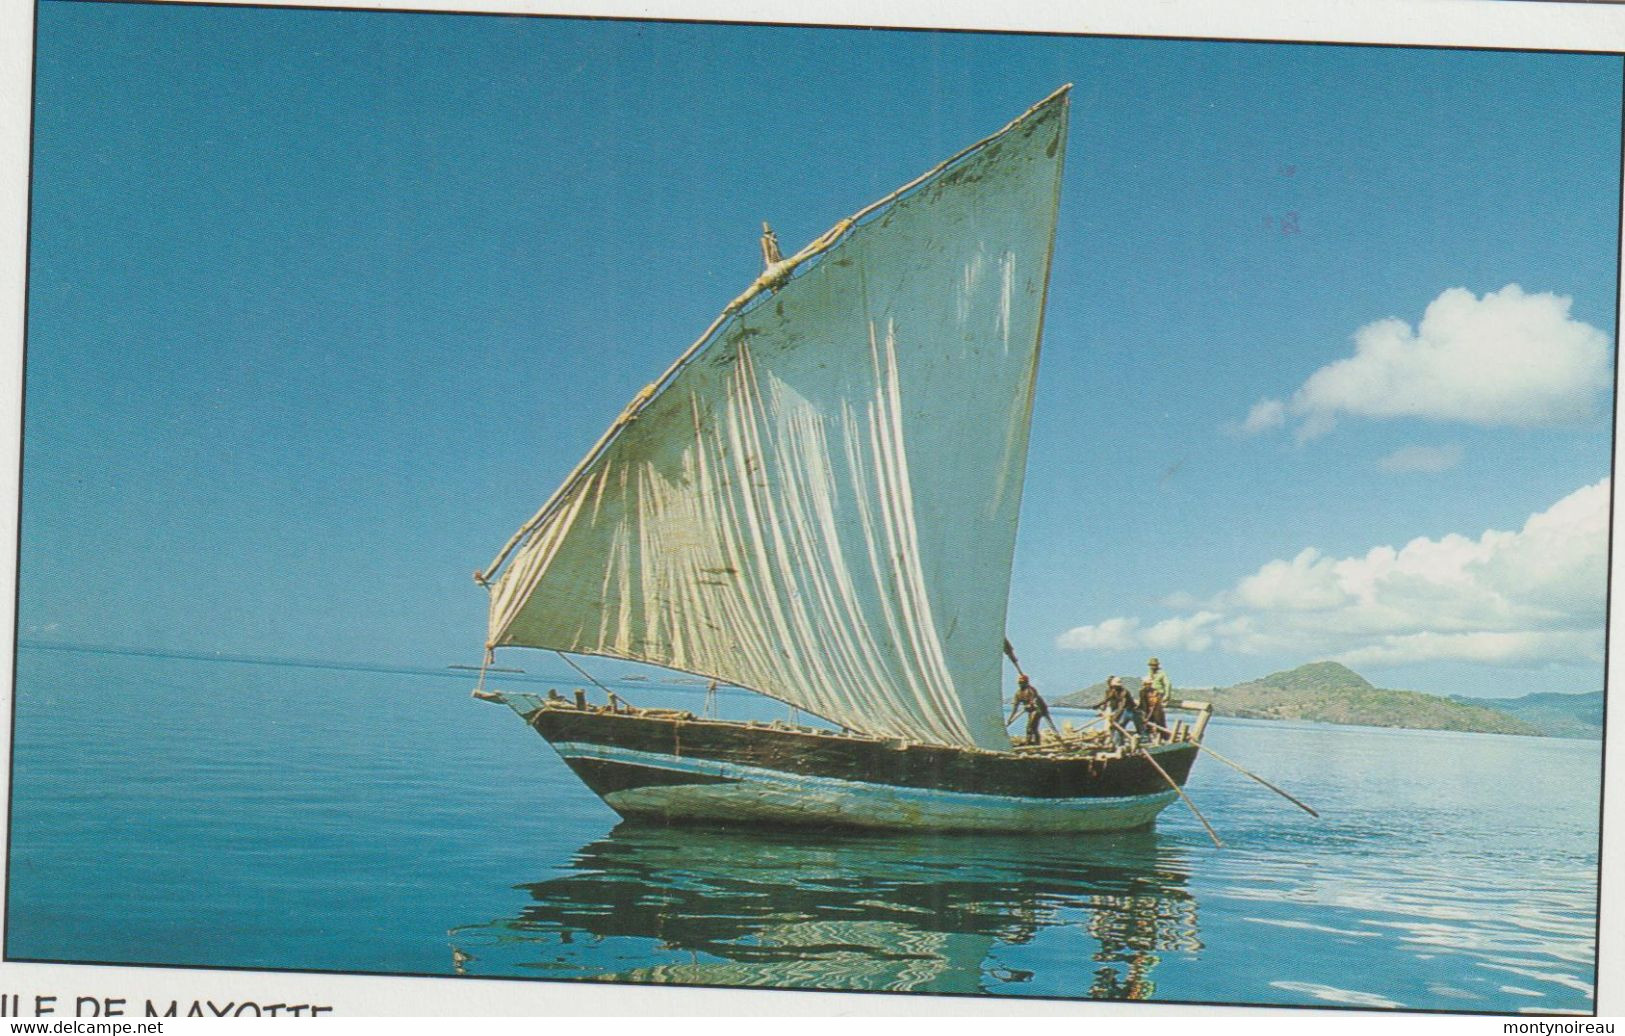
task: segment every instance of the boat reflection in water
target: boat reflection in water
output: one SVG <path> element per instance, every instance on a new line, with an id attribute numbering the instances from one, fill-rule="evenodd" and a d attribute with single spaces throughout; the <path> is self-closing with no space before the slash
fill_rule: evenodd
<path id="1" fill-rule="evenodd" d="M 450 933 L 457 973 L 708 985 L 910 992 L 1036 994 L 1122 999 L 1150 999 L 1160 954 L 1199 952 L 1196 902 L 1188 891 L 1185 852 L 1161 842 L 1154 831 L 1062 840 L 976 837 L 882 837 L 832 834 L 812 844 L 779 833 L 623 825 L 579 851 L 565 874 L 518 888 L 533 898 L 516 917 L 460 927 Z M 1034 972 L 1021 967 L 1050 955 L 1064 959 L 1065 988 L 1031 989 Z"/>

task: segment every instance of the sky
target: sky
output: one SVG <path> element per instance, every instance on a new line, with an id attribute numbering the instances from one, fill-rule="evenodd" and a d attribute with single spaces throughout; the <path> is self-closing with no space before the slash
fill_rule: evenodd
<path id="1" fill-rule="evenodd" d="M 469 579 L 560 481 L 632 395 L 669 363 L 760 270 L 759 224 L 770 219 L 787 253 L 1069 82 L 1076 86 L 1008 627 L 1026 667 L 1045 690 L 1060 694 L 1161 657 L 1178 686 L 1224 685 L 1326 657 L 1344 661 L 1381 686 L 1488 696 L 1601 689 L 1618 240 L 1621 59 L 1603 56 L 665 24 L 501 17 L 44 2 L 39 8 L 19 622 L 23 640 L 409 665 L 478 661 L 486 595 Z"/>

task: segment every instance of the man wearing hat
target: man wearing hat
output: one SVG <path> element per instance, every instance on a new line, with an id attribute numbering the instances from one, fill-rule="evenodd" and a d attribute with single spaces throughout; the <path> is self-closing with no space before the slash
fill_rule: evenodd
<path id="1" fill-rule="evenodd" d="M 1093 706 L 1107 722 L 1107 727 L 1113 744 L 1120 746 L 1124 743 L 1126 731 L 1125 726 L 1131 719 L 1140 733 L 1144 733 L 1141 718 L 1132 696 L 1126 689 L 1121 677 L 1113 675 L 1108 678 L 1105 696 Z"/>
<path id="2" fill-rule="evenodd" d="M 1146 679 L 1152 691 L 1151 702 L 1148 719 L 1159 726 L 1166 726 L 1165 707 L 1172 701 L 1172 690 L 1170 678 L 1162 668 L 1158 657 L 1151 657 L 1148 661 L 1148 675 Z"/>
<path id="3" fill-rule="evenodd" d="M 1017 692 L 1012 703 L 1012 711 L 1006 722 L 1006 726 L 1015 719 L 1020 710 L 1025 709 L 1027 716 L 1026 743 L 1033 745 L 1039 744 L 1041 740 L 1039 729 L 1041 722 L 1048 721 L 1053 730 L 1055 724 L 1044 701 L 1026 675 L 1019 676 Z M 1061 733 L 1056 729 L 1057 736 Z"/>

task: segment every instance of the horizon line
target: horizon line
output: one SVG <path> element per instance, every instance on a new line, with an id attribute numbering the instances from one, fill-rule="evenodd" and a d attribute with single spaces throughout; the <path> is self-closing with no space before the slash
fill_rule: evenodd
<path id="1" fill-rule="evenodd" d="M 207 662 L 279 666 L 467 679 L 471 669 L 476 673 L 481 667 L 452 663 L 443 668 L 415 665 L 240 654 L 215 651 L 125 647 L 112 645 L 40 640 L 18 637 L 14 644 L 20 649 L 133 657 L 145 657 Z M 532 683 L 574 683 L 579 681 L 520 671 L 494 671 L 502 680 Z M 624 675 L 615 678 L 596 677 L 599 681 L 612 686 L 656 683 L 651 679 L 639 677 L 628 680 Z M 751 693 L 740 688 L 720 684 L 718 690 Z"/>

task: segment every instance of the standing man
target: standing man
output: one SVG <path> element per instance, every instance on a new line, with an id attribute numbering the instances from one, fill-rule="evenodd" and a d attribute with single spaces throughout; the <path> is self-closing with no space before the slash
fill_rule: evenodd
<path id="1" fill-rule="evenodd" d="M 1165 726 L 1165 714 L 1163 708 L 1161 695 L 1150 678 L 1145 678 L 1141 684 L 1137 713 L 1135 719 L 1138 732 L 1154 741 L 1158 738 L 1159 732 L 1157 728 Z"/>
<path id="2" fill-rule="evenodd" d="M 1012 710 L 1006 722 L 1007 728 L 1016 717 L 1019 711 L 1025 709 L 1027 716 L 1027 723 L 1025 735 L 1027 744 L 1034 745 L 1039 744 L 1041 740 L 1039 730 L 1041 722 L 1048 721 L 1051 727 L 1056 728 L 1046 703 L 1025 674 L 1019 676 L 1017 691 L 1012 703 Z M 1059 737 L 1059 730 L 1055 730 Z"/>
<path id="3" fill-rule="evenodd" d="M 1172 691 L 1171 682 L 1165 670 L 1161 669 L 1158 657 L 1151 657 L 1148 661 L 1149 672 L 1147 678 L 1151 682 L 1156 698 L 1153 722 L 1165 727 L 1166 723 L 1165 708 L 1172 702 Z"/>

